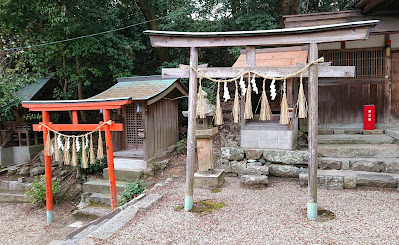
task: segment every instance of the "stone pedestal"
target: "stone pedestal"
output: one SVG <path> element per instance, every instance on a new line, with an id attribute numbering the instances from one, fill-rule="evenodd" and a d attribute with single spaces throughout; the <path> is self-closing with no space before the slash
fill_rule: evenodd
<path id="1" fill-rule="evenodd" d="M 210 129 L 206 129 L 196 130 L 197 142 L 197 155 L 198 159 L 199 171 L 197 172 L 204 174 L 209 173 L 213 173 L 214 168 L 213 147 L 213 137 L 218 131 L 219 130 L 215 127 L 214 127 Z"/>
<path id="2" fill-rule="evenodd" d="M 199 171 L 194 174 L 194 185 L 195 187 L 206 188 L 217 188 L 224 184 L 224 171 L 220 169 L 215 169 L 214 168 L 213 173 L 209 173 L 203 174 L 205 173 L 200 173 Z"/>

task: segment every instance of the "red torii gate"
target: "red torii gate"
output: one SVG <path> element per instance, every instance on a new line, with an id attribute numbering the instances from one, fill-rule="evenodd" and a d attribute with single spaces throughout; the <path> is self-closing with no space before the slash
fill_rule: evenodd
<path id="1" fill-rule="evenodd" d="M 123 124 L 116 124 L 110 120 L 110 110 L 122 108 L 125 104 L 130 104 L 132 100 L 130 97 L 121 97 L 123 98 L 101 99 L 69 100 L 47 101 L 25 101 L 21 102 L 22 106 L 29 109 L 31 111 L 42 111 L 42 122 L 33 126 L 33 131 L 43 131 L 43 137 L 44 145 L 46 145 L 47 134 L 49 130 L 45 127 L 40 126 L 44 124 L 48 127 L 56 131 L 92 131 L 102 125 L 105 127 L 105 137 L 107 153 L 107 160 L 109 171 L 109 176 L 111 200 L 112 209 L 116 208 L 117 201 L 117 197 L 114 170 L 113 149 L 111 131 L 123 131 Z M 50 223 L 53 221 L 53 203 L 52 184 L 51 161 L 51 156 L 46 151 L 44 155 L 45 163 L 46 202 L 47 216 L 47 222 Z M 104 122 L 111 121 L 111 125 L 101 123 L 97 124 L 79 124 L 78 119 L 78 110 L 103 110 L 103 118 Z M 72 111 L 72 124 L 54 124 L 49 121 L 49 111 Z"/>

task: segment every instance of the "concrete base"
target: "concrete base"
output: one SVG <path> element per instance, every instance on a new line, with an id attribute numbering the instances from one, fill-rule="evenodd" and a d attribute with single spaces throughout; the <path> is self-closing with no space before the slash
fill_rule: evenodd
<path id="1" fill-rule="evenodd" d="M 215 169 L 213 174 L 206 174 L 200 173 L 198 172 L 194 174 L 194 183 L 195 187 L 212 188 L 217 188 L 224 184 L 224 176 L 225 174 L 223 170 L 219 169 Z"/>
<path id="2" fill-rule="evenodd" d="M 36 154 L 43 150 L 43 145 L 36 145 L 32 146 L 18 146 L 3 148 L 0 149 L 0 167 L 4 167 L 15 164 L 21 164 L 28 163 L 32 158 L 36 156 Z"/>

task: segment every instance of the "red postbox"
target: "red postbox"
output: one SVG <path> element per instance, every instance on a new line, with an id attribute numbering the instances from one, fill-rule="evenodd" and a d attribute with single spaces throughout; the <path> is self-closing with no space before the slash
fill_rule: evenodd
<path id="1" fill-rule="evenodd" d="M 375 105 L 364 105 L 364 130 L 374 130 L 375 128 Z"/>

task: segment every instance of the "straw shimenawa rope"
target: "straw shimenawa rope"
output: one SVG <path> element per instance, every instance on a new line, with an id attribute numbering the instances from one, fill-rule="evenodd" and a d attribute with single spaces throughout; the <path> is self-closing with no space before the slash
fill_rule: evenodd
<path id="1" fill-rule="evenodd" d="M 307 116 L 308 111 L 307 102 L 304 92 L 302 77 L 302 73 L 300 79 L 300 86 L 298 96 L 297 107 L 298 105 L 298 117 L 301 118 L 306 118 Z"/>
<path id="2" fill-rule="evenodd" d="M 240 121 L 240 105 L 239 101 L 238 88 L 237 81 L 235 81 L 235 95 L 233 107 L 233 113 L 234 123 L 239 123 Z"/>
<path id="3" fill-rule="evenodd" d="M 250 76 L 248 76 L 248 90 L 246 95 L 245 110 L 245 119 L 252 119 L 253 117 L 252 106 L 251 91 L 251 87 Z"/>
<path id="4" fill-rule="evenodd" d="M 271 110 L 266 93 L 265 88 L 265 83 L 266 79 L 264 79 L 263 82 L 262 90 L 261 103 L 261 107 L 260 116 L 259 120 L 263 121 L 267 120 L 271 120 Z"/>
<path id="5" fill-rule="evenodd" d="M 202 89 L 202 81 L 201 83 L 202 78 L 202 76 L 199 80 L 198 98 L 199 113 L 199 117 L 202 118 L 206 118 L 205 111 L 205 106 L 204 97 Z"/>
<path id="6" fill-rule="evenodd" d="M 283 87 L 283 96 L 281 104 L 280 119 L 280 123 L 283 124 L 289 124 L 290 120 L 289 118 L 288 105 L 287 97 L 286 92 L 286 80 L 284 80 Z"/>
<path id="7" fill-rule="evenodd" d="M 295 77 L 297 75 L 302 73 L 306 70 L 312 65 L 317 63 L 324 62 L 324 57 L 322 57 L 308 64 L 301 69 L 294 73 L 281 77 L 272 77 L 261 74 L 254 70 L 255 71 L 246 71 L 241 74 L 240 74 L 235 77 L 230 79 L 224 80 L 215 79 L 207 76 L 198 71 L 195 67 L 191 66 L 190 68 L 192 68 L 200 77 L 205 78 L 211 81 L 216 82 L 232 82 L 238 79 L 246 74 L 254 74 L 259 77 L 266 79 L 285 80 L 289 78 Z"/>
<path id="8" fill-rule="evenodd" d="M 216 101 L 216 107 L 215 116 L 215 120 L 214 124 L 218 126 L 218 125 L 222 125 L 223 121 L 221 105 L 220 100 L 220 82 L 218 82 L 217 94 Z"/>

